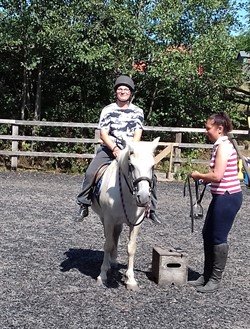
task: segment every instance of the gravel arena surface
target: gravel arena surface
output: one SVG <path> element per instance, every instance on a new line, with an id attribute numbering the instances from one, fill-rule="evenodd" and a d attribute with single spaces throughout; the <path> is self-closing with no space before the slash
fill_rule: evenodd
<path id="1" fill-rule="evenodd" d="M 140 287 L 138 292 L 127 291 L 124 282 L 127 260 L 126 250 L 128 230 L 125 226 L 119 243 L 118 270 L 112 270 L 107 289 L 97 287 L 96 281 L 102 261 L 104 240 L 102 224 L 92 210 L 83 223 L 78 223 L 73 220 L 78 208 L 75 201 L 83 177 L 73 175 L 19 171 L 17 172 L 0 172 L 1 190 L 0 208 L 1 213 L 0 304 L 0 328 L 30 328 L 34 329 L 51 328 L 77 329 L 82 328 L 134 328 L 154 328 L 193 329 L 197 328 L 228 329 L 250 328 L 249 306 L 249 232 L 250 190 L 243 185 L 244 201 L 229 237 L 230 250 L 221 290 L 210 294 L 201 294 L 188 285 L 168 285 L 160 286 L 152 280 L 151 271 L 153 246 L 158 245 L 165 249 L 172 247 L 181 247 L 188 255 L 189 276 L 195 276 L 203 270 L 203 253 L 201 232 L 203 220 L 195 220 L 195 231 L 191 234 L 189 213 L 190 209 L 188 197 L 183 197 L 183 182 L 158 182 L 158 213 L 163 221 L 162 225 L 155 225 L 149 220 L 143 222 L 138 240 L 135 262 L 135 275 Z M 205 211 L 210 199 L 210 192 L 206 191 L 203 201 Z"/>

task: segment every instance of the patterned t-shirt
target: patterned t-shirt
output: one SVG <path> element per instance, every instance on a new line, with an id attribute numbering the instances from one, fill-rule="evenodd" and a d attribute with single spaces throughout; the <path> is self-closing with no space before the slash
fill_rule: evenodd
<path id="1" fill-rule="evenodd" d="M 135 131 L 139 129 L 143 129 L 144 114 L 142 109 L 138 107 L 131 103 L 127 109 L 120 109 L 116 103 L 112 103 L 105 107 L 103 109 L 100 116 L 99 125 L 99 129 L 105 129 L 116 144 L 122 148 L 122 140 L 128 140 L 133 138 Z"/>

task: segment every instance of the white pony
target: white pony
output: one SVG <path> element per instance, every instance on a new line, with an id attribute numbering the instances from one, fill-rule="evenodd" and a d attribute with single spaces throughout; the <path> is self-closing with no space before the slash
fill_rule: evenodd
<path id="1" fill-rule="evenodd" d="M 152 142 L 127 142 L 126 146 L 120 153 L 119 159 L 112 161 L 102 177 L 99 196 L 94 196 L 93 199 L 92 209 L 98 214 L 103 224 L 104 228 L 105 241 L 104 246 L 104 256 L 100 274 L 97 279 L 98 285 L 105 285 L 107 281 L 107 271 L 111 268 L 111 264 L 116 264 L 118 240 L 124 223 L 129 226 L 129 239 L 127 251 L 128 253 L 128 267 L 126 273 L 126 288 L 132 290 L 139 290 L 138 286 L 134 276 L 134 257 L 136 249 L 136 240 L 141 224 L 149 209 L 150 205 L 150 197 L 153 177 L 154 157 L 154 153 L 159 141 L 158 137 Z"/>

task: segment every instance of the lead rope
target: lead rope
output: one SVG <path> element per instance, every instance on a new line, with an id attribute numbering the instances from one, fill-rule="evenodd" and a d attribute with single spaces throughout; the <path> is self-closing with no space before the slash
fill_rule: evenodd
<path id="1" fill-rule="evenodd" d="M 130 226 L 137 226 L 141 224 L 144 220 L 145 219 L 145 215 L 148 211 L 149 206 L 145 207 L 145 210 L 144 215 L 142 219 L 139 223 L 135 223 L 135 224 L 130 221 L 128 217 L 126 209 L 124 200 L 123 193 L 121 185 L 121 171 L 119 167 L 119 187 L 121 198 L 123 210 L 124 211 L 125 217 L 127 221 Z M 131 192 L 131 189 L 129 185 L 128 185 L 128 181 L 125 179 L 128 186 L 130 190 Z"/>
<path id="2" fill-rule="evenodd" d="M 199 196 L 199 185 L 200 185 L 199 181 L 195 180 L 195 189 L 196 201 L 194 204 L 193 200 L 192 189 L 191 191 L 190 175 L 187 175 L 187 177 L 184 183 L 184 196 L 186 196 L 186 186 L 188 185 L 189 196 L 190 200 L 190 209 L 191 227 L 191 231 L 193 234 L 194 230 L 194 220 L 198 218 L 203 218 L 203 208 L 201 204 L 205 191 L 206 187 L 206 184 L 205 184 L 201 194 Z"/>
<path id="3" fill-rule="evenodd" d="M 190 179 L 190 175 L 187 175 L 187 177 L 184 183 L 184 198 L 186 195 L 186 186 L 188 185 L 189 196 L 190 200 L 190 210 L 191 226 L 191 231 L 193 234 L 194 228 L 194 223 L 193 206 L 193 200 L 191 188 Z"/>

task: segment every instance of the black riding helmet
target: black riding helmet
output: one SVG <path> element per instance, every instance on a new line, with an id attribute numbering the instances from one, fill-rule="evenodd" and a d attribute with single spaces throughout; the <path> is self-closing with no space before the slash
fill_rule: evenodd
<path id="1" fill-rule="evenodd" d="M 116 91 L 118 87 L 122 85 L 126 86 L 131 90 L 129 91 L 134 92 L 135 86 L 133 81 L 130 77 L 125 75 L 122 75 L 118 77 L 115 82 L 114 86 L 114 90 Z"/>

